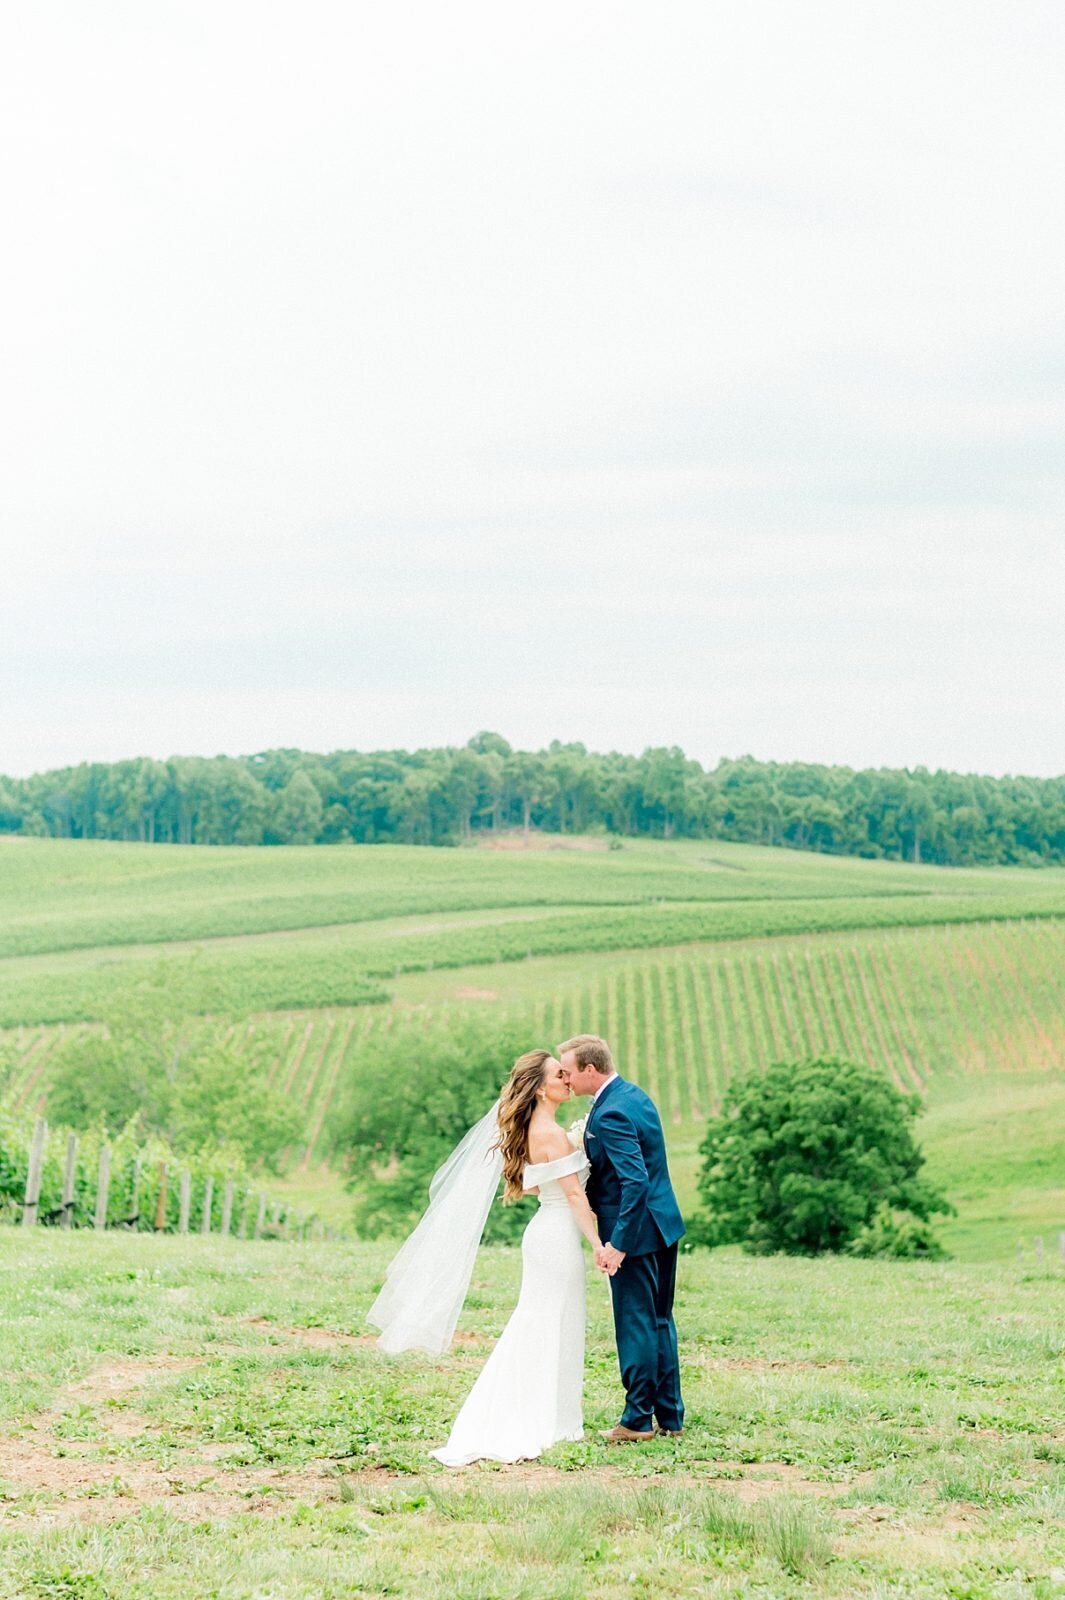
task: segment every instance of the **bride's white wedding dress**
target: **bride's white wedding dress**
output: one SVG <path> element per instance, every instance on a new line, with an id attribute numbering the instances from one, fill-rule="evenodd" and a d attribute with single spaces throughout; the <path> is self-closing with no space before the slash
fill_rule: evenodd
<path id="1" fill-rule="evenodd" d="M 454 1423 L 446 1445 L 432 1454 L 448 1467 L 464 1466 L 481 1459 L 509 1462 L 536 1457 L 554 1442 L 583 1438 L 582 1391 L 585 1326 L 585 1269 L 580 1232 L 559 1179 L 573 1172 L 586 1185 L 590 1166 L 582 1148 L 550 1162 L 525 1165 L 522 1187 L 539 1190 L 539 1206 L 522 1237 L 522 1280 L 518 1304 Z"/>

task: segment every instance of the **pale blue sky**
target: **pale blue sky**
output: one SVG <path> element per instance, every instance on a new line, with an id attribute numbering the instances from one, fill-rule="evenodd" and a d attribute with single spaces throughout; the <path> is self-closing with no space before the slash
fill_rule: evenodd
<path id="1" fill-rule="evenodd" d="M 1065 15 L 1058 1 L 846 3 L 447 5 L 73 3 L 8 9 L 0 21 L 0 194 L 9 246 L 0 265 L 4 327 L 0 773 L 131 754 L 457 743 L 487 726 L 528 747 L 559 737 L 601 748 L 677 743 L 710 764 L 721 754 L 1040 773 L 1065 772 L 1065 204 L 1065 122 L 1060 113 Z"/>

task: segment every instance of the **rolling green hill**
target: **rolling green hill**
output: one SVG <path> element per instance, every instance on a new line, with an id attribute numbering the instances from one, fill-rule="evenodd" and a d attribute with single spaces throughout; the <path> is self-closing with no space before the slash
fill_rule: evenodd
<path id="1" fill-rule="evenodd" d="M 162 977 L 179 1023 L 184 1011 L 210 1011 L 232 1018 L 230 1040 L 239 1050 L 266 1041 L 275 1085 L 300 1106 L 303 1130 L 292 1182 L 309 1184 L 330 1151 L 334 1114 L 348 1080 L 385 1030 L 415 1013 L 429 1034 L 440 1011 L 467 1006 L 504 1013 L 548 1046 L 584 1027 L 605 1033 L 623 1064 L 661 1103 L 683 1189 L 693 1192 L 699 1129 L 731 1078 L 782 1058 L 830 1052 L 880 1064 L 902 1088 L 919 1090 L 929 1102 L 928 1146 L 953 1174 L 973 1225 L 951 1225 L 966 1252 L 1015 1250 L 1015 1228 L 1065 1226 L 1065 1198 L 1039 1158 L 1044 1099 L 1065 1069 L 1065 871 L 935 869 L 718 843 L 645 841 L 610 850 L 601 841 L 538 841 L 539 849 L 298 848 L 241 850 L 26 840 L 0 847 L 0 1034 L 10 1066 L 4 1101 L 21 1115 L 46 1107 L 50 1074 L 62 1039 L 100 1022 L 148 970 Z M 1013 1153 L 980 1136 L 1023 1082 L 1031 1114 L 1010 1121 Z M 957 1151 L 980 1147 L 982 1159 L 958 1163 Z"/>
<path id="2" fill-rule="evenodd" d="M 145 959 L 165 957 L 198 1009 L 222 1012 L 350 1005 L 381 998 L 401 973 L 564 953 L 584 960 L 592 953 L 819 931 L 1065 917 L 1065 870 L 953 870 L 838 858 L 724 843 L 641 841 L 617 850 L 573 847 L 573 841 L 529 851 L 481 849 L 439 850 L 394 846 L 242 850 L 26 840 L 0 844 L 0 1025 L 99 1020 L 108 1014 Z"/>
<path id="3" fill-rule="evenodd" d="M 615 851 L 603 841 L 543 838 L 532 848 L 432 849 L 402 846 L 248 849 L 9 839 L 0 844 L 0 956 L 275 932 L 489 908 L 635 907 L 661 904 L 900 899 L 893 921 L 929 920 L 916 907 L 927 900 L 952 905 L 1007 902 L 1017 911 L 1065 913 L 1065 869 L 943 868 L 830 856 L 713 841 L 630 841 Z"/>

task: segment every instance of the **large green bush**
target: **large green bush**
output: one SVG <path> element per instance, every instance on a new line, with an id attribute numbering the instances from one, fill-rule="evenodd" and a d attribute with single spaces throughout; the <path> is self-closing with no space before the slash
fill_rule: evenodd
<path id="1" fill-rule="evenodd" d="M 764 1073 L 733 1081 L 725 1095 L 720 1115 L 710 1121 L 700 1151 L 705 1159 L 698 1185 L 705 1210 L 692 1227 L 693 1241 L 709 1244 L 740 1243 L 747 1252 L 813 1255 L 858 1246 L 862 1253 L 933 1255 L 939 1250 L 928 1229 L 918 1233 L 884 1225 L 885 1214 L 901 1213 L 925 1223 L 935 1213 L 954 1209 L 919 1173 L 925 1159 L 914 1141 L 912 1125 L 922 1104 L 918 1095 L 900 1093 L 880 1071 L 834 1057 L 775 1064 Z"/>
<path id="2" fill-rule="evenodd" d="M 304 1127 L 299 1104 L 268 1084 L 270 1041 L 253 1039 L 240 1050 L 216 1033 L 203 1038 L 182 1062 L 173 1081 L 167 1134 L 179 1148 L 209 1150 L 235 1149 L 248 1164 L 276 1174 L 281 1170 L 284 1154 L 296 1146 Z"/>

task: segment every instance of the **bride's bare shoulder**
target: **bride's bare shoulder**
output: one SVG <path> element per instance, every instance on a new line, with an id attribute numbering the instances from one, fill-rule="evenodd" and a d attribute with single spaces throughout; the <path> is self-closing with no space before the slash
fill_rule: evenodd
<path id="1" fill-rule="evenodd" d="M 530 1164 L 541 1164 L 572 1153 L 573 1147 L 563 1129 L 555 1124 L 529 1131 L 528 1160 Z"/>

